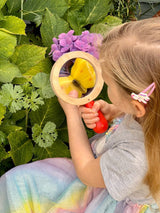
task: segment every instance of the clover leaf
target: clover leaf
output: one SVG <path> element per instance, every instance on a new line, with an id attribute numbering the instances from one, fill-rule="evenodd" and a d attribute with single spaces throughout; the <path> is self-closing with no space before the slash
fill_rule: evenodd
<path id="1" fill-rule="evenodd" d="M 34 111 L 36 111 L 39 107 L 39 105 L 43 105 L 44 103 L 43 99 L 41 98 L 43 97 L 40 97 L 37 91 L 32 91 L 31 94 L 27 94 L 24 98 L 24 108 L 26 109 L 28 108 Z"/>
<path id="2" fill-rule="evenodd" d="M 41 126 L 37 124 L 34 124 L 33 128 L 32 126 L 32 135 L 34 142 L 40 146 L 41 147 L 48 148 L 46 147 L 52 146 L 54 142 L 57 138 L 58 135 L 57 132 L 55 123 L 49 121 L 49 122 L 46 123 L 43 129 L 41 129 Z"/>
<path id="3" fill-rule="evenodd" d="M 21 110 L 21 109 L 23 106 L 23 99 L 24 95 L 23 90 L 21 87 L 22 86 L 17 85 L 13 86 L 13 84 L 9 83 L 7 84 L 3 84 L 1 88 L 0 95 L 0 103 L 5 106 L 9 108 L 9 110 L 11 113 L 15 113 L 16 111 Z"/>

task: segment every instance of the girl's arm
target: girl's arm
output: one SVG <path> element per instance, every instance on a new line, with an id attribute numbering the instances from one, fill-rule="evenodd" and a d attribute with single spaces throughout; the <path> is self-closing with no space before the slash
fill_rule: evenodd
<path id="1" fill-rule="evenodd" d="M 70 151 L 77 175 L 82 182 L 87 185 L 93 186 L 94 187 L 98 187 L 105 188 L 105 186 L 100 167 L 100 158 L 95 159 L 92 151 L 91 148 L 87 135 L 82 121 L 80 112 L 77 106 L 72 105 L 68 104 L 61 100 L 59 100 L 60 103 L 66 115 L 67 121 L 69 140 Z"/>

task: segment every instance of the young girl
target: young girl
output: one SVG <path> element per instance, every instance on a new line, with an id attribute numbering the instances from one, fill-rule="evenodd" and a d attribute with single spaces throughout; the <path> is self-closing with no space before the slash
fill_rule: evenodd
<path id="1" fill-rule="evenodd" d="M 160 178 L 160 135 L 159 131 L 160 121 L 160 54 L 160 18 L 154 18 L 145 20 L 127 23 L 113 29 L 105 38 L 100 48 L 100 61 L 103 71 L 103 77 L 105 82 L 108 86 L 108 94 L 112 104 L 109 104 L 101 100 L 97 101 L 92 109 L 71 105 L 59 100 L 62 107 L 66 115 L 69 135 L 69 142 L 72 160 L 63 158 L 48 159 L 17 167 L 3 175 L 0 180 L 0 213 L 95 213 L 142 213 L 159 212 L 156 203 L 159 204 Z M 97 121 L 98 121 L 97 112 L 100 109 L 109 121 L 113 121 L 111 127 L 106 134 L 101 134 L 97 135 L 90 141 L 88 140 L 81 117 L 89 128 L 94 128 Z M 71 95 L 76 98 L 76 93 L 74 90 Z"/>

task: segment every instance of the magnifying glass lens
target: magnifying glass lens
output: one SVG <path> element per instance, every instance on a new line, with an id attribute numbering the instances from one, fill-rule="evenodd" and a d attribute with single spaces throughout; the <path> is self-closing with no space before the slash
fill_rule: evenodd
<path id="1" fill-rule="evenodd" d="M 86 60 L 81 58 L 77 58 L 71 61 L 74 63 L 72 63 L 70 62 L 65 64 L 62 68 L 59 75 L 59 83 L 62 90 L 68 95 L 72 90 L 76 90 L 78 94 L 78 98 L 84 97 L 84 96 L 89 94 L 93 88 L 95 84 L 96 80 L 96 75 L 93 66 Z"/>

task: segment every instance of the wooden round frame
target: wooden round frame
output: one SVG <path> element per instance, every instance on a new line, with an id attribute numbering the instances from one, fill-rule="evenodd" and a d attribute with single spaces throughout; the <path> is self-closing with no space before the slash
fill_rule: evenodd
<path id="1" fill-rule="evenodd" d="M 72 52 L 66 53 L 61 56 L 55 63 L 52 68 L 50 76 L 50 80 L 52 88 L 56 95 L 63 100 L 71 104 L 78 105 L 82 105 L 87 103 L 94 99 L 98 96 L 101 91 L 103 87 L 104 82 L 102 78 L 100 65 L 98 61 L 95 57 L 88 53 L 81 51 L 74 51 Z M 66 94 L 65 93 L 61 88 L 59 82 L 59 74 L 61 69 L 67 61 L 74 59 L 76 58 L 81 58 L 87 60 L 93 67 L 95 71 L 96 76 L 96 80 L 95 85 L 91 92 L 87 95 L 81 98 L 73 98 Z"/>

